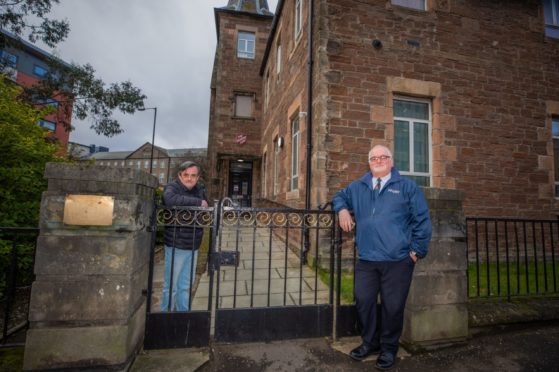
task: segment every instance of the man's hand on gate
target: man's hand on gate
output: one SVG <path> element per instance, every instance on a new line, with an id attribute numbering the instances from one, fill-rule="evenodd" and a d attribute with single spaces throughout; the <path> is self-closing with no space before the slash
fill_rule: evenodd
<path id="1" fill-rule="evenodd" d="M 208 208 L 208 204 L 206 200 L 202 200 L 201 207 L 206 208 Z"/>
<path id="2" fill-rule="evenodd" d="M 342 209 L 338 214 L 339 222 L 340 226 L 344 232 L 349 232 L 354 228 L 355 224 L 348 210 L 346 209 Z"/>

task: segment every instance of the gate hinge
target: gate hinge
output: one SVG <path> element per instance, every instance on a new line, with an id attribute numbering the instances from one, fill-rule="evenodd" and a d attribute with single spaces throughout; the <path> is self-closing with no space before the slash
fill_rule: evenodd
<path id="1" fill-rule="evenodd" d="M 223 251 L 218 253 L 213 253 L 210 257 L 210 264 L 213 269 L 215 269 L 220 266 L 238 266 L 240 259 L 240 252 L 234 251 Z"/>

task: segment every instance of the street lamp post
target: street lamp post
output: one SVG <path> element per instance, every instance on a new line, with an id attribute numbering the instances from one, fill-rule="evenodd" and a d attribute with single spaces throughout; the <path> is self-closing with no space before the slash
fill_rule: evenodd
<path id="1" fill-rule="evenodd" d="M 151 149 L 150 162 L 150 174 L 152 174 L 153 164 L 154 143 L 155 130 L 156 126 L 157 108 L 158 107 L 150 107 L 148 108 L 142 108 L 138 109 L 139 111 L 154 110 L 153 130 L 152 133 Z"/>

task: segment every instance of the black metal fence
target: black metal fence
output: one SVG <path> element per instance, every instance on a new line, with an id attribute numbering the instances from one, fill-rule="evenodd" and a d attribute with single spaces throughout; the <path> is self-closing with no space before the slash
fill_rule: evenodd
<path id="1" fill-rule="evenodd" d="M 0 307 L 2 335 L 1 344 L 6 344 L 11 336 L 28 325 L 28 315 L 31 286 L 34 279 L 33 271 L 37 237 L 39 233 L 39 228 L 23 228 L 0 227 Z"/>
<path id="2" fill-rule="evenodd" d="M 559 270 L 558 250 L 559 238 L 559 220 L 500 219 L 471 217 L 466 219 L 468 266 L 468 294 L 470 298 L 505 298 L 509 300 L 513 297 L 546 296 L 558 294 Z"/>

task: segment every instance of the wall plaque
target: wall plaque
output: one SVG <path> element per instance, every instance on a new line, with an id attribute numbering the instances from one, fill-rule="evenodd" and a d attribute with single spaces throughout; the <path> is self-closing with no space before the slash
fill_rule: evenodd
<path id="1" fill-rule="evenodd" d="M 108 226 L 112 225 L 113 220 L 114 200 L 114 196 L 86 195 L 67 195 L 65 201 L 63 223 L 70 225 Z"/>

